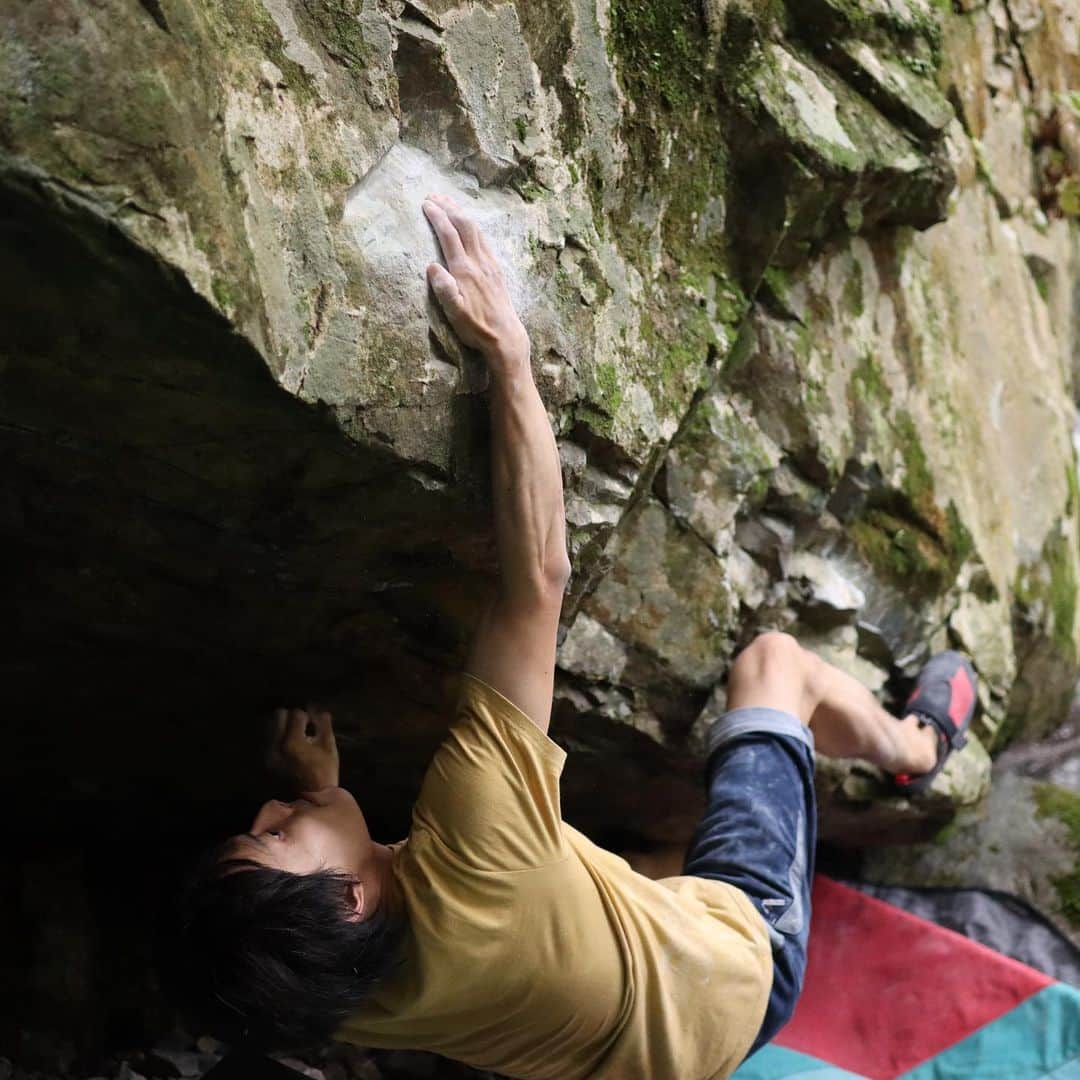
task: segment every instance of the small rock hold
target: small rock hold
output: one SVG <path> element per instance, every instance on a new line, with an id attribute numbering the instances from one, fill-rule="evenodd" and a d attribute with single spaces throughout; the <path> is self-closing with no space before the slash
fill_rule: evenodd
<path id="1" fill-rule="evenodd" d="M 855 613 L 865 605 L 866 597 L 860 589 L 846 578 L 827 560 L 810 552 L 800 551 L 786 554 L 781 561 L 786 578 L 801 583 L 804 591 L 803 604 L 816 610 L 832 612 L 836 617 L 844 617 Z"/>
<path id="2" fill-rule="evenodd" d="M 272 89 L 285 85 L 284 75 L 280 68 L 272 62 L 268 60 L 263 60 L 260 64 L 260 80 L 265 87 Z"/>
<path id="3" fill-rule="evenodd" d="M 194 1042 L 190 1034 L 178 1029 L 159 1037 L 152 1048 L 156 1051 L 176 1051 L 181 1052 L 190 1050 Z"/>
<path id="4" fill-rule="evenodd" d="M 177 1077 L 196 1077 L 201 1075 L 204 1070 L 204 1060 L 202 1055 L 188 1051 L 179 1051 L 158 1048 L 150 1052 L 147 1059 L 147 1065 L 153 1065 L 156 1074 Z"/>
<path id="5" fill-rule="evenodd" d="M 325 1080 L 324 1074 L 322 1070 L 314 1066 L 309 1065 L 295 1058 L 289 1057 L 279 1057 L 277 1059 L 280 1063 L 313 1080 Z"/>
<path id="6" fill-rule="evenodd" d="M 361 1064 L 353 1071 L 352 1076 L 355 1080 L 383 1080 L 384 1075 L 378 1068 L 374 1061 L 369 1060 Z"/>
<path id="7" fill-rule="evenodd" d="M 113 1080 L 147 1080 L 144 1075 L 134 1070 L 127 1061 L 122 1061 L 115 1074 Z"/>

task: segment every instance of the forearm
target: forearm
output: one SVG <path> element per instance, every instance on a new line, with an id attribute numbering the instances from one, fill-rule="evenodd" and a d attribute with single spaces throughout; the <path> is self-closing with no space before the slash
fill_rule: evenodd
<path id="1" fill-rule="evenodd" d="M 488 360 L 491 373 L 490 403 L 492 422 L 492 484 L 495 531 L 500 573 L 500 598 L 511 606 L 528 604 L 562 589 L 571 571 L 566 549 L 565 520 L 560 460 L 554 435 L 543 404 L 532 377 L 527 344 L 493 351 Z"/>
<path id="2" fill-rule="evenodd" d="M 448 265 L 429 264 L 426 274 L 449 320 L 463 342 L 484 353 L 491 375 L 493 494 L 497 551 L 500 565 L 500 599 L 503 609 L 520 613 L 536 608 L 538 600 L 549 613 L 554 608 L 569 575 L 560 464 L 553 433 L 531 375 L 528 336 L 510 301 L 501 267 L 473 221 L 449 197 L 429 195 L 423 209 L 435 229 Z"/>

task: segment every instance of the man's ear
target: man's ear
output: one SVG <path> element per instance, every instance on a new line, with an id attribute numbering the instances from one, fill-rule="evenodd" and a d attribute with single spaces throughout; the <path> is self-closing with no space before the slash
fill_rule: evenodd
<path id="1" fill-rule="evenodd" d="M 366 913 L 365 890 L 362 882 L 354 882 L 346 886 L 345 901 L 347 910 L 346 917 L 349 921 L 362 921 Z"/>

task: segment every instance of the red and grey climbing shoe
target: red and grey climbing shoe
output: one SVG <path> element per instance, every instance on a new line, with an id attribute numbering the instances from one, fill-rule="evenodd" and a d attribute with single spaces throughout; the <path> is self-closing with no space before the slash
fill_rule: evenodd
<path id="1" fill-rule="evenodd" d="M 904 715 L 916 714 L 921 726 L 929 725 L 936 729 L 938 736 L 936 765 L 931 771 L 914 777 L 897 773 L 893 782 L 900 793 L 911 796 L 925 791 L 941 771 L 952 751 L 962 748 L 967 742 L 967 734 L 977 703 L 975 671 L 968 659 L 953 650 L 934 655 L 920 672 L 914 689 L 907 701 Z"/>

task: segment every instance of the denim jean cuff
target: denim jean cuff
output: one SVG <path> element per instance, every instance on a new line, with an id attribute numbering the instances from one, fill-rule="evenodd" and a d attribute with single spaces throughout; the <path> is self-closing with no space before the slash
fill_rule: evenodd
<path id="1" fill-rule="evenodd" d="M 769 734 L 793 738 L 805 744 L 814 753 L 814 734 L 794 715 L 786 711 L 765 707 L 744 707 L 727 712 L 710 725 L 706 739 L 706 755 L 709 759 L 717 749 L 734 740 L 749 734 Z"/>

